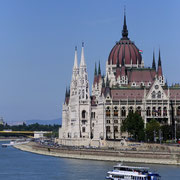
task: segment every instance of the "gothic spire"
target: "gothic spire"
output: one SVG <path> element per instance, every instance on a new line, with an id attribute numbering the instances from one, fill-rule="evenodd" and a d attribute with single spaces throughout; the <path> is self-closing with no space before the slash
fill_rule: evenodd
<path id="1" fill-rule="evenodd" d="M 78 63 L 77 60 L 78 62 L 77 58 L 78 60 L 77 55 L 77 46 L 75 46 L 75 51 L 74 64 L 73 68 L 76 69 L 78 68 Z"/>
<path id="2" fill-rule="evenodd" d="M 97 74 L 97 71 L 96 62 L 95 63 L 95 67 L 94 76 L 98 75 Z"/>
<path id="3" fill-rule="evenodd" d="M 161 66 L 161 60 L 160 49 L 159 50 L 159 57 L 158 62 L 158 66 Z"/>
<path id="4" fill-rule="evenodd" d="M 161 76 L 163 76 L 162 70 L 161 59 L 160 50 L 159 48 L 159 53 L 158 66 L 158 72 L 157 70 L 158 77 Z"/>
<path id="5" fill-rule="evenodd" d="M 99 61 L 98 74 L 99 75 L 101 75 L 101 72 L 100 61 Z"/>
<path id="6" fill-rule="evenodd" d="M 84 51 L 84 42 L 82 42 L 82 48 L 81 55 L 81 59 L 80 66 L 84 66 L 85 64 Z"/>
<path id="7" fill-rule="evenodd" d="M 122 33 L 122 37 L 125 39 L 129 38 L 128 37 L 128 31 L 126 23 L 126 13 L 124 8 L 124 21 Z"/>
<path id="8" fill-rule="evenodd" d="M 152 68 L 155 69 L 156 69 L 155 56 L 154 50 L 153 52 L 153 57 Z"/>

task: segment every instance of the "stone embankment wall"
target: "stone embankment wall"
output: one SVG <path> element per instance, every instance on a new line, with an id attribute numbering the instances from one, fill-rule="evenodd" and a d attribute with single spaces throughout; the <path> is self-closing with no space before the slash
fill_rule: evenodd
<path id="1" fill-rule="evenodd" d="M 123 140 L 121 141 L 117 141 L 99 140 L 95 140 L 85 139 L 80 138 L 82 139 L 58 139 L 55 141 L 59 144 L 67 146 L 89 146 L 103 148 L 109 148 L 117 150 L 129 150 L 136 149 L 137 151 L 141 151 L 160 152 L 165 152 L 169 153 L 176 152 L 180 152 L 180 147 L 174 146 L 170 146 L 162 144 L 145 143 L 141 143 L 127 142 Z"/>
<path id="2" fill-rule="evenodd" d="M 59 157 L 72 158 L 83 159 L 96 160 L 111 161 L 122 162 L 120 161 L 127 162 L 146 163 L 163 164 L 180 165 L 180 153 L 157 152 L 141 151 L 128 151 L 123 150 L 123 151 L 118 150 L 98 149 L 74 149 L 65 147 L 57 148 L 51 148 L 43 146 L 34 143 L 30 143 L 28 144 L 20 145 L 16 145 L 15 147 L 21 150 L 35 153 L 39 154 L 48 155 Z"/>

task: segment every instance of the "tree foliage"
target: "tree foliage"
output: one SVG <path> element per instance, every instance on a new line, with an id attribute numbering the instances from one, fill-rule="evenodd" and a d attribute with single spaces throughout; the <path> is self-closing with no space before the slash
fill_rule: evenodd
<path id="1" fill-rule="evenodd" d="M 129 113 L 128 116 L 122 123 L 121 131 L 124 132 L 128 132 L 136 141 L 140 141 L 144 140 L 145 135 L 144 130 L 144 121 L 140 115 L 136 112 L 134 113 Z"/>
<path id="2" fill-rule="evenodd" d="M 159 122 L 154 119 L 151 119 L 151 121 L 147 123 L 146 128 L 146 133 L 148 141 L 153 142 L 154 140 L 154 136 L 160 135 L 159 134 L 160 126 Z"/>
<path id="3" fill-rule="evenodd" d="M 172 139 L 172 126 L 171 126 L 167 124 L 168 125 L 162 125 L 161 128 L 162 133 L 163 141 L 168 141 L 166 140 Z"/>

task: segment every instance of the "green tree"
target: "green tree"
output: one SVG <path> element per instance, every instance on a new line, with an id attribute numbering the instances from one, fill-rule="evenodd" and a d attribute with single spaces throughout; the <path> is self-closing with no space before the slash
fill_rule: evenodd
<path id="1" fill-rule="evenodd" d="M 128 132 L 136 141 L 140 141 L 144 140 L 145 136 L 144 129 L 144 121 L 140 115 L 136 112 L 134 113 L 129 113 L 127 118 L 122 122 L 121 131 L 124 132 Z"/>
<path id="2" fill-rule="evenodd" d="M 159 122 L 154 119 L 151 119 L 151 121 L 147 123 L 146 128 L 146 132 L 148 141 L 153 142 L 154 140 L 154 135 L 155 137 L 159 135 L 160 126 Z"/>
<path id="3" fill-rule="evenodd" d="M 166 141 L 172 139 L 172 126 L 168 125 L 162 125 L 161 128 L 163 140 Z"/>

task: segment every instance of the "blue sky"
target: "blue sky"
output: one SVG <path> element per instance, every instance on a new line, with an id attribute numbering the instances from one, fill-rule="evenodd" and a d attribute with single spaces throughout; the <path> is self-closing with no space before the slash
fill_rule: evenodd
<path id="1" fill-rule="evenodd" d="M 138 0 L 58 0 L 0 0 L 0 116 L 3 116 L 5 121 L 22 121 L 32 119 L 53 119 L 61 117 L 62 104 L 64 100 L 65 87 L 70 84 L 73 63 L 74 59 L 74 47 L 78 45 L 78 57 L 80 62 L 81 42 L 85 41 L 85 56 L 87 64 L 90 83 L 92 83 L 94 68 L 94 63 L 100 60 L 102 65 L 102 71 L 105 72 L 105 64 L 111 49 L 114 45 L 121 37 L 121 33 L 123 22 L 123 13 L 124 5 L 126 5 L 127 22 L 130 39 L 134 41 L 138 48 L 143 50 L 143 58 L 146 66 L 150 66 L 152 62 L 152 53 L 154 48 L 157 62 L 158 49 L 161 49 L 163 72 L 169 84 L 180 82 L 180 73 L 179 69 L 180 65 L 179 47 L 180 37 L 180 0 L 175 0 L 171 1 L 165 0 L 152 0 L 150 1 Z"/>

